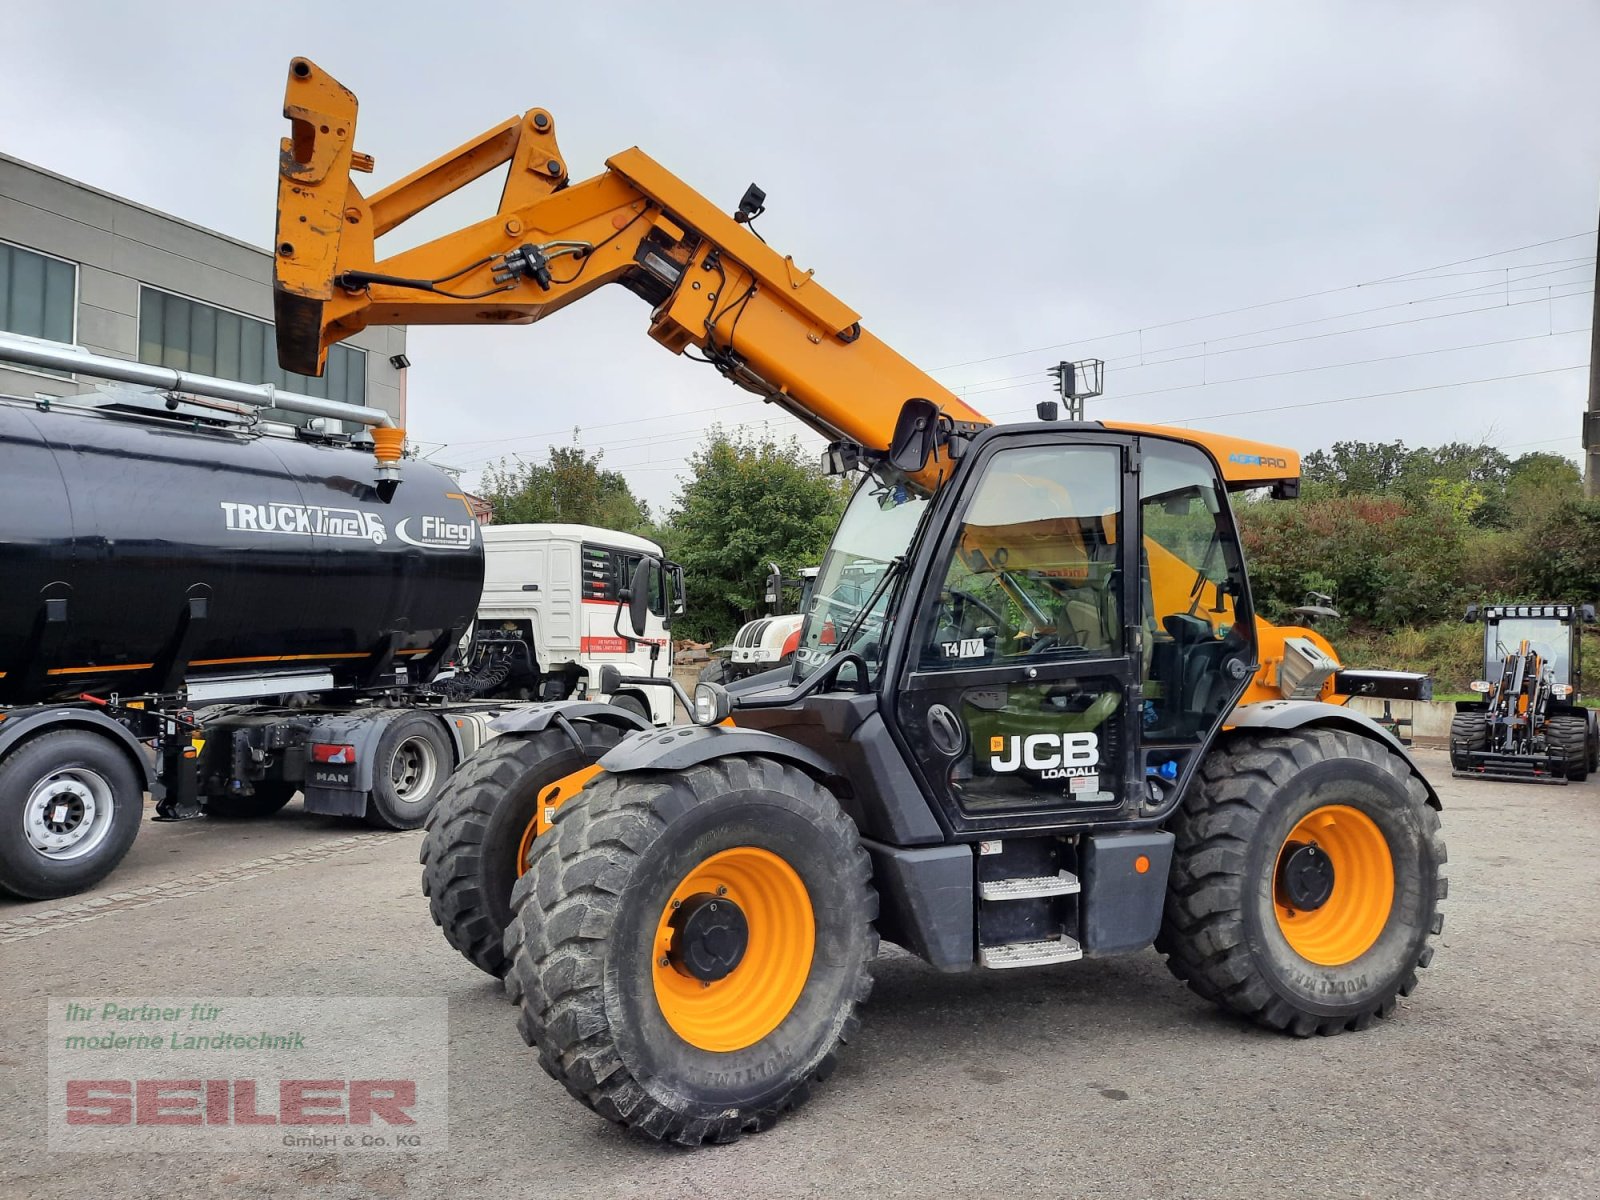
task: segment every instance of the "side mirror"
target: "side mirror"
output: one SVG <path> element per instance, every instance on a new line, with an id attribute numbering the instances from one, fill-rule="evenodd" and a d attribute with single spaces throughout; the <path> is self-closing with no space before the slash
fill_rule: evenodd
<path id="1" fill-rule="evenodd" d="M 1463 617 L 1463 622 L 1474 622 L 1478 620 L 1480 615 L 1480 606 L 1476 604 L 1471 604 L 1467 608 Z"/>
<path id="2" fill-rule="evenodd" d="M 670 608 L 672 616 L 681 616 L 686 610 L 686 590 L 684 570 L 680 564 L 666 564 L 672 580 L 673 591 Z"/>
<path id="3" fill-rule="evenodd" d="M 1597 619 L 1595 606 L 1591 604 L 1580 605 L 1579 612 L 1581 620 L 1586 624 L 1595 624 Z"/>
<path id="4" fill-rule="evenodd" d="M 782 595 L 783 578 L 780 566 L 775 562 L 768 562 L 768 574 L 765 587 L 764 602 L 770 606 L 776 606 L 781 603 Z"/>
<path id="5" fill-rule="evenodd" d="M 613 695 L 621 684 L 621 673 L 615 665 L 605 664 L 600 667 L 598 675 L 598 693 L 604 695 Z"/>
<path id="6" fill-rule="evenodd" d="M 633 573 L 627 597 L 629 621 L 635 638 L 643 638 L 650 609 L 650 588 L 652 571 L 660 568 L 659 560 L 648 554 L 642 556 Z"/>
<path id="7" fill-rule="evenodd" d="M 912 398 L 905 401 L 900 411 L 888 451 L 889 465 L 904 473 L 915 474 L 925 467 L 935 448 L 939 408 L 931 401 L 920 398 Z"/>

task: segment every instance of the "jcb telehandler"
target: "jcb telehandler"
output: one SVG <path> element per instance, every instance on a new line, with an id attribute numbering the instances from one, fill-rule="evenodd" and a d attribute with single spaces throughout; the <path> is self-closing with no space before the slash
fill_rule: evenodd
<path id="1" fill-rule="evenodd" d="M 368 198 L 354 186 L 356 99 L 313 64 L 296 58 L 289 69 L 280 174 L 275 285 L 281 362 L 295 371 L 320 371 L 328 345 L 374 322 L 528 324 L 615 282 L 647 301 L 653 339 L 701 359 L 832 439 L 829 461 L 861 479 L 822 564 L 791 674 L 696 690 L 694 726 L 647 732 L 607 705 L 575 703 L 521 710 L 454 779 L 424 846 L 425 890 L 451 942 L 504 980 L 543 1067 L 584 1104 L 645 1136 L 688 1144 L 736 1139 L 803 1103 L 855 1030 L 880 935 L 947 971 L 1024 967 L 1157 947 L 1179 979 L 1228 1010 L 1299 1036 L 1361 1029 L 1392 1012 L 1431 959 L 1445 888 L 1437 796 L 1392 735 L 1344 707 L 1332 648 L 1312 630 L 1277 628 L 1255 617 L 1228 493 L 1241 489 L 1296 490 L 1298 456 L 1273 446 L 1182 429 L 1052 421 L 996 427 L 868 332 L 855 312 L 749 229 L 765 198 L 753 185 L 731 217 L 635 148 L 611 157 L 600 175 L 574 183 L 546 109 L 517 116 Z M 498 211 L 481 222 L 379 260 L 373 240 L 468 181 L 509 162 Z M 959 265 L 969 239 L 953 231 L 940 261 L 963 290 L 981 278 Z M 634 577 L 629 614 L 643 618 L 651 575 L 645 562 Z M 518 878 L 507 903 L 486 871 Z"/>
<path id="2" fill-rule="evenodd" d="M 1582 706 L 1581 624 L 1596 621 L 1594 606 L 1565 603 L 1469 605 L 1464 620 L 1484 622 L 1484 676 L 1470 685 L 1483 699 L 1457 702 L 1450 735 L 1451 770 L 1455 776 L 1560 783 L 1581 781 L 1600 766 L 1600 725 L 1595 711 Z"/>

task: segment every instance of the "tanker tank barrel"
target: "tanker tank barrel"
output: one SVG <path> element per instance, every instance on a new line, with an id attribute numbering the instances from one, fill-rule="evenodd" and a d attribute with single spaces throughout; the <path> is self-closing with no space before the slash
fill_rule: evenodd
<path id="1" fill-rule="evenodd" d="M 391 414 L 376 408 L 279 391 L 274 385 L 246 383 L 90 353 L 81 347 L 46 342 L 0 332 L 0 362 L 80 374 L 167 391 L 208 397 L 256 408 L 272 408 L 367 426 L 373 431 L 373 449 L 378 480 L 390 489 L 398 483 L 404 436 Z"/>

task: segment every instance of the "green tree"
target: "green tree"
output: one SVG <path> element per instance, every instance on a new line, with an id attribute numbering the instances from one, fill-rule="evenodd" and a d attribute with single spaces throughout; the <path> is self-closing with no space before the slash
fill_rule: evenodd
<path id="1" fill-rule="evenodd" d="M 1327 487 L 1312 488 L 1294 502 L 1257 501 L 1240 507 L 1241 528 L 1257 605 L 1268 618 L 1280 619 L 1311 590 L 1331 592 L 1344 617 L 1393 629 L 1404 624 L 1440 620 L 1454 614 L 1463 597 L 1470 529 L 1465 512 L 1467 502 L 1447 484 L 1444 498 L 1416 503 L 1401 496 L 1340 495 Z"/>
<path id="2" fill-rule="evenodd" d="M 820 560 L 848 497 L 849 483 L 824 476 L 814 460 L 794 438 L 782 441 L 731 433 L 716 426 L 689 459 L 689 472 L 661 534 L 667 553 L 687 570 L 688 611 L 674 630 L 680 636 L 720 642 L 730 637 L 742 622 L 760 611 L 768 561 L 775 561 L 789 574 Z"/>
<path id="3" fill-rule="evenodd" d="M 1385 493 L 1399 479 L 1411 454 L 1401 441 L 1382 443 L 1349 441 L 1337 442 L 1328 450 L 1315 450 L 1303 457 L 1302 476 L 1306 483 L 1329 485 L 1341 494 L 1354 493 L 1364 494 Z"/>
<path id="4" fill-rule="evenodd" d="M 601 469 L 603 451 L 589 453 L 579 446 L 552 447 L 543 464 L 516 459 L 504 460 L 484 470 L 479 490 L 492 506 L 495 523 L 579 523 L 628 532 L 649 533 L 650 517 L 648 506 L 634 495 L 622 473 Z"/>

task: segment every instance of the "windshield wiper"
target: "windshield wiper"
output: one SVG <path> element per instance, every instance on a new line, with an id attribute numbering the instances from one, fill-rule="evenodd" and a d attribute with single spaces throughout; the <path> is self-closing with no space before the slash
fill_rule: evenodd
<path id="1" fill-rule="evenodd" d="M 906 558 L 903 554 L 890 560 L 879 580 L 851 623 L 837 640 L 836 644 L 841 649 L 849 647 L 893 577 L 905 566 Z"/>

